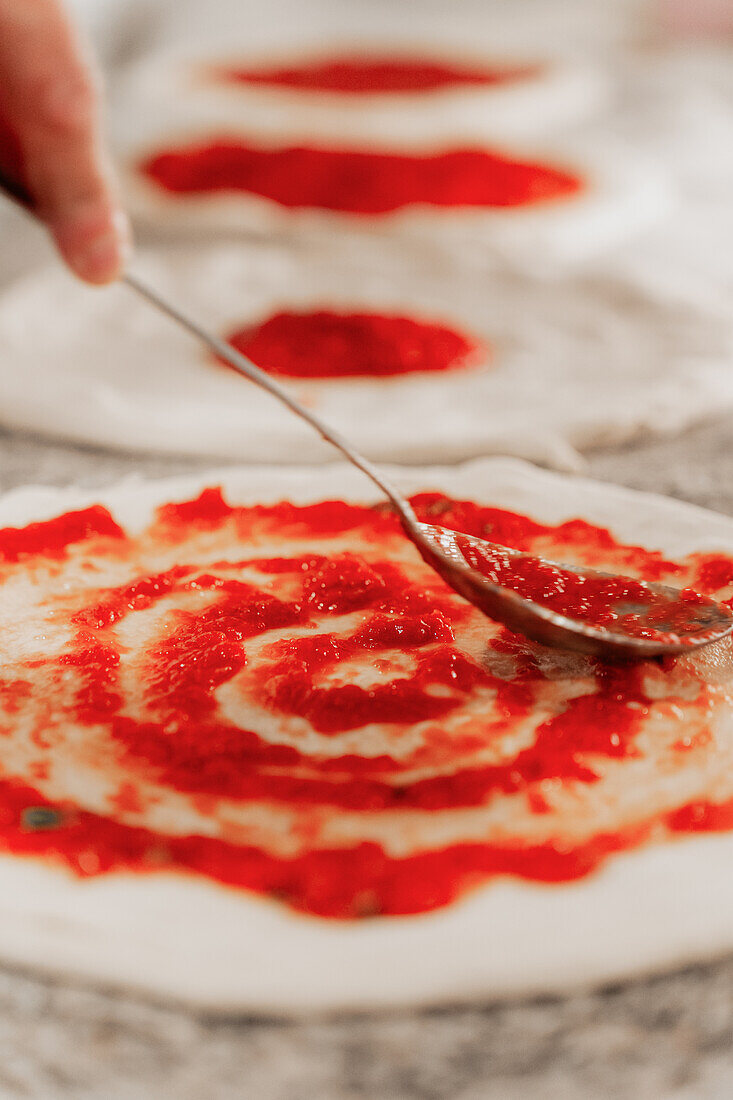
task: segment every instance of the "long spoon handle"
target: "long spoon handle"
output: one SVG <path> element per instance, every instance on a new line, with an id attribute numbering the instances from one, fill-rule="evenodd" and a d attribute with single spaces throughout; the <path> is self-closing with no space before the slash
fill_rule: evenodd
<path id="1" fill-rule="evenodd" d="M 372 463 L 356 450 L 336 431 L 305 407 L 282 386 L 247 357 L 240 353 L 228 343 L 216 336 L 135 274 L 129 272 L 122 276 L 122 281 L 185 329 L 228 363 L 231 367 L 274 396 L 292 412 L 305 421 L 368 477 L 389 499 L 395 508 L 406 521 L 412 523 L 416 522 L 416 517 L 409 503 Z"/>
<path id="2" fill-rule="evenodd" d="M 335 430 L 307 409 L 282 386 L 247 357 L 240 353 L 227 342 L 216 336 L 136 274 L 127 272 L 121 276 L 121 281 L 191 334 L 228 363 L 231 367 L 268 392 L 313 428 L 371 480 L 388 498 L 405 522 L 411 525 L 418 521 L 409 503 L 378 469 Z M 29 215 L 37 219 L 32 197 L 25 187 L 0 170 L 0 189 Z"/>

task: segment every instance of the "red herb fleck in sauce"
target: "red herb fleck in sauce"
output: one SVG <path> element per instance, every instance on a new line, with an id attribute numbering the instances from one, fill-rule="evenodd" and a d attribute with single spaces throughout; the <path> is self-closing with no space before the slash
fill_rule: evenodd
<path id="1" fill-rule="evenodd" d="M 307 147 L 272 148 L 224 138 L 195 145 L 162 150 L 141 163 L 140 171 L 166 192 L 181 195 L 247 192 L 291 209 L 323 209 L 358 215 L 385 215 L 417 204 L 443 208 L 497 208 L 526 206 L 572 196 L 584 186 L 576 175 L 550 165 L 521 161 L 488 150 L 458 149 L 427 156 Z"/>
<path id="2" fill-rule="evenodd" d="M 303 91 L 327 92 L 351 95 L 422 93 L 468 86 L 488 87 L 521 81 L 536 76 L 540 66 L 508 67 L 478 67 L 458 66 L 438 61 L 389 57 L 343 57 L 309 61 L 282 67 L 258 68 L 233 67 L 222 70 L 219 77 L 231 82 L 279 87 Z"/>
<path id="3" fill-rule="evenodd" d="M 312 312 L 282 312 L 275 314 L 257 326 L 236 330 L 228 338 L 234 347 L 270 373 L 295 378 L 383 377 L 419 372 L 433 372 L 464 368 L 475 361 L 480 350 L 486 353 L 476 342 L 445 326 L 404 317 L 365 313 L 340 313 L 324 310 Z"/>
<path id="4" fill-rule="evenodd" d="M 335 919 L 424 912 L 449 903 L 499 874 L 558 884 L 587 875 L 615 852 L 677 833 L 733 828 L 733 768 L 725 769 L 725 746 L 716 741 L 716 716 L 730 710 L 733 662 L 728 641 L 700 656 L 619 666 L 546 651 L 492 623 L 455 594 L 420 560 L 388 510 L 336 501 L 234 507 L 212 488 L 193 500 L 163 505 L 149 530 L 128 537 L 102 508 L 1 532 L 0 597 L 16 583 L 26 595 L 12 619 L 29 637 L 17 650 L 5 630 L 0 703 L 0 851 L 47 860 L 84 876 L 116 871 L 192 874 L 270 897 L 307 913 Z M 733 561 L 707 554 L 672 563 L 656 552 L 618 543 L 608 531 L 577 519 L 552 527 L 508 511 L 426 493 L 412 499 L 420 519 L 532 553 L 693 587 L 730 599 Z M 679 795 L 668 777 L 678 769 L 687 773 Z M 86 776 L 71 797 L 68 775 Z M 645 800 L 634 797 L 639 773 L 645 784 Z"/>

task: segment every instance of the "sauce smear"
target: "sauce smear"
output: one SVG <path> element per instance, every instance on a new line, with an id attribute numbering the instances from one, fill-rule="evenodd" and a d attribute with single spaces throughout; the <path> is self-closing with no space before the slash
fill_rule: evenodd
<path id="1" fill-rule="evenodd" d="M 340 919 L 430 911 L 501 874 L 558 884 L 587 875 L 617 851 L 682 832 L 733 829 L 733 764 L 716 738 L 716 716 L 732 706 L 733 660 L 729 641 L 703 656 L 619 666 L 544 650 L 489 621 L 444 585 L 413 551 L 390 510 L 338 501 L 233 506 L 213 487 L 194 499 L 162 506 L 149 530 L 127 536 L 102 507 L 2 532 L 0 603 L 9 617 L 0 636 L 0 851 L 47 860 L 83 877 L 113 871 L 192 874 L 258 893 L 313 915 Z M 420 519 L 531 553 L 677 584 L 731 599 L 733 560 L 717 553 L 673 563 L 657 552 L 618 543 L 608 531 L 577 519 L 552 527 L 510 511 L 425 493 L 411 499 Z M 545 576 L 521 576 L 521 583 L 545 585 Z M 639 773 L 646 785 L 643 801 L 636 794 Z"/>
<path id="2" fill-rule="evenodd" d="M 290 209 L 323 209 L 359 215 L 384 215 L 415 205 L 449 208 L 496 208 L 528 206 L 572 196 L 582 190 L 582 181 L 574 174 L 552 166 L 517 160 L 489 151 L 473 149 L 456 150 L 424 156 L 309 147 L 269 148 L 234 140 L 222 139 L 199 144 L 163 150 L 141 163 L 141 172 L 166 192 L 181 195 L 243 192 L 257 195 Z"/>
<path id="3" fill-rule="evenodd" d="M 272 86 L 304 91 L 327 92 L 350 95 L 422 93 L 464 86 L 482 86 L 487 87 L 512 83 L 533 77 L 540 71 L 539 66 L 481 68 L 456 66 L 445 62 L 394 57 L 345 57 L 317 60 L 279 67 L 247 68 L 238 67 L 225 69 L 221 72 L 222 79 L 243 84 Z"/>
<path id="4" fill-rule="evenodd" d="M 461 368 L 471 365 L 485 349 L 469 338 L 445 326 L 404 317 L 365 313 L 342 313 L 321 310 L 312 312 L 278 312 L 259 325 L 236 330 L 227 337 L 231 344 L 265 370 L 277 375 L 296 378 L 383 377 L 419 372 L 435 372 Z"/>

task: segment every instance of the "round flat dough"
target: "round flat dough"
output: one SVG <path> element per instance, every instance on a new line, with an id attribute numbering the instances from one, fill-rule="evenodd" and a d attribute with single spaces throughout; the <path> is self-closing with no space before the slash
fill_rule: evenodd
<path id="1" fill-rule="evenodd" d="M 238 21 L 232 18 L 229 40 L 214 46 L 204 32 L 196 53 L 190 47 L 152 52 L 122 81 L 113 103 L 112 128 L 130 207 L 139 220 L 156 231 L 279 234 L 309 238 L 383 236 L 438 243 L 441 248 L 488 260 L 495 257 L 534 268 L 577 261 L 660 220 L 675 204 L 666 177 L 636 153 L 599 137 L 590 118 L 606 99 L 607 83 L 602 67 L 567 62 L 552 51 L 516 47 L 473 25 L 471 12 L 463 20 L 427 19 L 419 30 L 400 20 L 361 19 L 332 19 L 329 13 L 306 24 L 296 15 L 265 18 L 241 37 L 246 44 L 237 50 Z M 445 206 L 394 198 L 396 205 L 379 213 L 353 212 L 310 205 L 286 205 L 250 190 L 171 193 L 141 170 L 147 159 L 167 150 L 187 150 L 219 141 L 239 142 L 259 150 L 313 149 L 325 152 L 428 157 L 461 150 L 495 153 L 515 161 L 556 169 L 582 181 L 579 190 L 560 191 L 555 197 L 515 206 Z M 326 63 L 339 57 L 416 60 L 471 69 L 494 66 L 529 70 L 525 78 L 489 85 L 443 86 L 419 93 L 350 94 L 219 80 L 216 72 L 229 65 L 259 69 Z M 568 140 L 557 132 L 586 121 L 582 135 Z M 328 169 L 337 176 L 357 169 L 342 164 Z M 493 56 L 485 43 L 495 43 Z"/>
<path id="2" fill-rule="evenodd" d="M 247 470 L 153 483 L 135 482 L 92 495 L 73 490 L 21 489 L 0 500 L 0 606 L 3 671 L 0 805 L 0 956 L 7 961 L 174 998 L 208 1010 L 293 1012 L 437 1002 L 559 990 L 691 962 L 733 947 L 731 642 L 664 665 L 608 666 L 542 649 L 507 634 L 443 587 L 405 541 L 388 513 L 362 507 L 375 497 L 356 471 L 333 467 L 325 471 Z M 513 460 L 492 460 L 456 468 L 392 472 L 405 491 L 427 493 L 417 506 L 467 528 L 491 515 L 494 534 L 576 560 L 695 584 L 729 598 L 733 573 L 733 521 L 678 502 L 543 472 Z M 281 663 L 303 659 L 307 649 L 316 680 L 296 701 Z M 372 722 L 354 724 L 364 699 Z M 451 505 L 461 498 L 494 510 Z"/>
<path id="3" fill-rule="evenodd" d="M 289 37 L 280 23 L 272 35 L 261 35 L 236 49 L 230 41 L 218 48 L 152 53 L 128 72 L 116 106 L 120 116 L 131 110 L 133 102 L 152 104 L 171 122 L 190 117 L 214 131 L 246 132 L 249 137 L 266 142 L 336 144 L 346 141 L 364 148 L 406 150 L 445 145 L 475 145 L 542 136 L 562 126 L 577 123 L 602 105 L 608 88 L 602 69 L 524 53 L 489 53 L 484 45 L 468 42 L 444 43 L 432 36 L 408 44 L 387 36 L 335 34 L 300 27 Z M 415 75 L 402 77 L 405 82 L 420 80 L 419 67 L 433 69 L 434 86 L 396 91 L 384 86 L 379 90 L 343 91 L 332 73 L 330 79 L 336 87 L 307 87 L 304 82 L 317 80 L 314 71 L 337 65 L 351 66 L 362 86 L 370 82 L 369 66 L 377 66 L 385 85 L 384 66 L 412 68 Z M 290 84 L 265 81 L 262 75 L 290 69 Z M 234 80 L 226 75 L 240 71 L 260 76 L 258 81 Z M 479 74 L 502 74 L 517 75 L 481 84 Z M 472 81 L 459 79 L 462 72 L 475 75 Z M 459 73 L 452 84 L 443 73 Z"/>
<path id="4" fill-rule="evenodd" d="M 398 315 L 438 323 L 470 337 L 479 347 L 469 367 L 389 377 L 323 380 L 282 379 L 305 403 L 374 458 L 413 462 L 452 461 L 494 451 L 566 466 L 577 462 L 576 449 L 618 442 L 646 432 L 678 430 L 698 418 L 733 405 L 729 325 L 697 306 L 661 301 L 612 277 L 544 283 L 509 274 L 453 273 L 450 278 L 408 265 L 387 265 L 379 254 L 359 251 L 359 263 L 345 264 L 317 251 L 301 255 L 276 248 L 224 246 L 137 257 L 136 269 L 210 328 L 222 334 L 261 322 L 276 312 L 324 310 Z M 190 338 L 123 287 L 89 291 L 55 268 L 14 286 L 0 302 L 0 419 L 9 426 L 120 448 L 207 455 L 261 462 L 329 461 L 335 452 L 270 397 L 215 362 Z"/>
<path id="5" fill-rule="evenodd" d="M 667 179 L 655 166 L 622 146 L 592 137 L 562 141 L 506 144 L 478 149 L 523 164 L 544 166 L 582 181 L 579 189 L 531 204 L 512 206 L 443 206 L 411 201 L 385 213 L 367 214 L 309 206 L 288 206 L 249 191 L 171 192 L 149 178 L 141 168 L 150 158 L 171 151 L 186 153 L 219 141 L 241 143 L 263 150 L 292 149 L 286 142 L 250 140 L 245 127 L 236 133 L 196 122 L 194 111 L 168 122 L 131 110 L 127 113 L 136 120 L 132 141 L 125 141 L 118 129 L 119 164 L 127 203 L 134 217 L 148 229 L 181 237 L 209 234 L 243 233 L 253 237 L 276 236 L 305 241 L 359 241 L 373 237 L 416 247 L 426 242 L 464 262 L 487 263 L 498 260 L 508 265 L 547 272 L 586 259 L 660 221 L 674 209 L 674 196 Z M 359 147 L 347 137 L 341 142 L 313 144 L 320 152 L 379 153 Z M 403 155 L 430 157 L 456 151 L 456 146 L 430 146 L 420 152 L 407 149 Z"/>

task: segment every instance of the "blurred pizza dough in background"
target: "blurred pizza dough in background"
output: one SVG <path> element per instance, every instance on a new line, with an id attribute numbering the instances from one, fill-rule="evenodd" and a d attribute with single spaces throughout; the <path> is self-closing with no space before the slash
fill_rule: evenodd
<path id="1" fill-rule="evenodd" d="M 670 40 L 664 48 L 652 53 L 631 54 L 619 62 L 621 91 L 618 106 L 608 124 L 609 138 L 634 144 L 653 141 L 656 160 L 673 180 L 680 205 L 675 215 L 624 247 L 611 251 L 603 261 L 642 286 L 646 292 L 688 302 L 699 301 L 725 315 L 729 312 L 733 280 L 733 251 L 723 243 L 733 238 L 733 213 L 729 199 L 733 190 L 733 71 L 729 38 L 716 41 Z"/>
<path id="2" fill-rule="evenodd" d="M 372 236 L 388 250 L 410 250 L 413 256 L 423 255 L 427 263 L 489 267 L 496 263 L 551 275 L 571 264 L 588 259 L 658 222 L 673 210 L 673 195 L 666 179 L 654 166 L 604 141 L 531 145 L 473 150 L 450 146 L 398 154 L 337 145 L 273 146 L 238 134 L 233 139 L 192 122 L 193 110 L 184 124 L 156 127 L 158 136 L 129 146 L 122 160 L 122 175 L 130 210 L 143 228 L 183 240 L 217 233 L 220 237 L 263 238 L 329 243 L 339 251 L 346 241 Z M 244 176 L 246 182 L 216 182 L 221 172 L 226 179 Z M 353 190 L 349 180 L 356 175 L 359 179 Z"/>
<path id="3" fill-rule="evenodd" d="M 478 39 L 468 19 L 454 24 L 462 34 L 432 34 L 403 22 L 387 33 L 354 21 L 348 29 L 308 24 L 302 27 L 263 18 L 254 34 L 237 45 L 228 36 L 212 47 L 189 41 L 177 50 L 153 52 L 127 71 L 124 89 L 131 102 L 147 101 L 163 113 L 162 124 L 174 124 L 191 111 L 191 122 L 227 133 L 243 132 L 261 140 L 277 138 L 288 142 L 349 143 L 354 146 L 401 152 L 460 143 L 483 144 L 526 137 L 536 139 L 591 115 L 607 98 L 610 86 L 602 66 L 553 58 L 547 51 L 506 50 Z M 128 99 L 122 97 L 122 116 Z"/>
<path id="4" fill-rule="evenodd" d="M 608 73 L 592 49 L 576 57 L 565 39 L 563 7 L 556 11 L 554 35 L 539 38 L 531 19 L 522 20 L 523 39 L 501 5 L 442 7 L 416 4 L 408 19 L 404 7 L 376 5 L 367 17 L 361 3 L 326 0 L 305 5 L 279 0 L 248 26 L 245 7 L 204 31 L 155 51 L 130 69 L 115 98 L 112 130 L 131 209 L 144 225 L 180 235 L 205 232 L 323 236 L 339 248 L 344 234 L 375 233 L 399 242 L 426 241 L 444 248 L 455 262 L 495 259 L 549 272 L 568 261 L 582 260 L 662 219 L 671 210 L 671 189 L 644 148 L 615 145 L 604 136 L 602 109 L 614 92 Z"/>
<path id="5" fill-rule="evenodd" d="M 312 134 L 324 141 L 342 128 L 366 149 L 378 138 L 393 156 L 423 148 L 430 125 L 437 145 L 450 141 L 452 110 L 474 137 L 504 132 L 500 148 L 585 183 L 572 197 L 478 216 L 420 210 L 392 212 L 387 231 L 348 238 L 342 230 L 348 211 L 322 223 L 313 211 L 318 256 L 275 246 L 275 265 L 247 234 L 220 251 L 237 260 L 219 261 L 210 230 L 233 225 L 231 199 L 216 197 L 179 208 L 141 184 L 139 243 L 157 243 L 161 279 L 214 325 L 246 326 L 258 294 L 276 310 L 275 285 L 285 304 L 300 280 L 314 298 L 336 282 L 350 308 L 418 309 L 427 287 L 430 318 L 467 325 L 492 347 L 490 366 L 395 378 L 287 381 L 377 456 L 416 461 L 503 450 L 566 466 L 576 460 L 576 449 L 625 439 L 648 430 L 674 430 L 727 405 L 731 330 L 728 290 L 733 283 L 733 263 L 716 242 L 730 220 L 726 205 L 733 168 L 733 79 L 706 49 L 647 48 L 657 15 L 651 4 L 615 3 L 590 12 L 587 4 L 528 0 L 521 22 L 513 4 L 464 1 L 451 7 L 425 0 L 404 6 L 348 0 L 296 5 L 275 0 L 264 15 L 250 3 L 102 3 L 74 0 L 100 42 L 116 46 L 109 64 L 109 98 L 119 148 L 142 150 L 152 133 L 176 141 L 199 140 L 221 114 L 230 132 L 240 114 L 264 150 L 278 129 L 296 149 Z M 136 329 L 157 323 L 119 290 L 89 295 L 57 273 L 18 287 L 2 311 L 2 414 L 6 424 L 109 445 L 269 460 L 323 458 L 328 453 L 261 395 L 209 365 L 168 328 L 138 356 Z M 354 27 L 367 24 L 373 48 L 399 23 L 402 46 L 433 43 L 428 78 L 440 82 L 438 57 L 470 73 L 473 66 L 519 67 L 514 78 L 430 89 L 441 110 L 428 110 L 418 95 L 382 90 L 356 111 L 325 61 L 318 79 L 337 85 L 326 93 L 302 88 L 317 67 L 315 41 L 354 43 Z M 282 210 L 261 198 L 237 207 L 235 222 L 263 235 L 283 232 Z M 3 265 L 29 266 L 31 230 L 16 218 Z M 187 210 L 206 211 L 191 254 L 173 278 L 175 240 L 196 227 Z M 404 243 L 383 247 L 403 219 L 425 246 L 406 256 Z M 536 276 L 563 275 L 565 260 L 583 260 L 582 271 L 540 288 Z M 250 79 L 211 80 L 217 58 Z M 247 51 L 237 50 L 233 32 L 223 51 L 224 25 L 240 29 Z M 466 273 L 458 276 L 440 246 L 448 241 Z M 667 176 L 680 197 L 678 213 L 669 214 Z M 278 62 L 272 53 L 274 25 L 282 35 Z M 526 272 L 508 274 L 506 262 L 520 259 Z M 297 62 L 298 42 L 308 43 L 309 56 Z M 400 409 L 403 399 L 417 414 L 409 420 Z M 418 417 L 436 421 L 427 437 Z M 48 320 L 44 329 L 32 323 L 41 310 Z M 391 286 L 382 303 L 372 289 Z M 391 116 L 391 134 L 380 123 Z"/>
<path id="6" fill-rule="evenodd" d="M 591 11 L 584 0 L 526 0 L 521 21 L 516 19 L 516 6 L 506 0 L 485 3 L 481 0 L 463 0 L 450 6 L 450 18 L 446 20 L 446 6 L 433 0 L 414 0 L 397 6 L 389 0 L 317 0 L 303 5 L 277 0 L 267 5 L 268 19 L 279 20 L 282 26 L 299 33 L 312 26 L 332 29 L 349 28 L 352 36 L 356 25 L 387 29 L 399 25 L 418 28 L 421 40 L 431 37 L 455 42 L 456 35 L 486 42 L 488 53 L 569 57 L 586 61 L 606 54 L 637 40 L 646 21 L 647 0 L 623 0 Z M 110 113 L 116 116 L 124 109 L 117 92 L 131 66 L 158 52 L 177 51 L 195 41 L 203 51 L 240 34 L 243 43 L 255 39 L 264 10 L 251 0 L 212 0 L 204 5 L 198 0 L 66 0 L 71 11 L 91 37 L 103 64 Z M 0 285 L 35 267 L 52 253 L 41 233 L 34 234 L 13 212 L 0 208 L 5 247 L 0 262 Z M 140 117 L 146 119 L 159 109 L 154 102 L 143 103 Z M 588 87 L 587 96 L 592 101 L 596 96 Z M 463 27 L 473 28 L 468 37 Z"/>
<path id="7" fill-rule="evenodd" d="M 607 54 L 645 40 L 659 19 L 654 0 L 618 0 L 602 5 L 590 5 L 584 0 L 523 0 L 519 19 L 515 0 L 457 0 L 448 6 L 441 0 L 407 0 L 399 5 L 390 0 L 313 0 L 303 4 L 292 0 L 272 0 L 265 9 L 253 0 L 213 0 L 205 6 L 197 0 L 155 0 L 159 15 L 150 39 L 151 47 L 197 41 L 203 48 L 222 41 L 221 27 L 226 26 L 245 43 L 259 36 L 262 16 L 279 21 L 287 32 L 308 33 L 310 27 L 330 32 L 352 32 L 356 21 L 369 32 L 437 36 L 442 36 L 447 44 L 468 39 L 463 25 L 470 24 L 473 34 L 482 38 L 488 49 L 512 52 L 526 50 L 563 57 Z M 75 0 L 76 4 L 94 4 L 96 0 Z M 112 6 L 119 0 L 106 0 Z"/>
<path id="8" fill-rule="evenodd" d="M 373 458 L 397 461 L 455 461 L 477 454 L 506 452 L 564 468 L 579 463 L 577 450 L 678 429 L 733 404 L 732 327 L 709 309 L 659 302 L 622 279 L 600 275 L 545 281 L 503 271 L 477 279 L 470 271 L 447 274 L 404 261 L 386 260 L 380 249 L 359 249 L 358 261 L 316 249 L 204 244 L 138 255 L 136 266 L 150 281 L 243 350 Z M 53 436 L 126 449 L 205 455 L 258 462 L 317 462 L 333 460 L 334 451 L 273 399 L 229 370 L 122 286 L 103 292 L 81 287 L 57 267 L 18 283 L 0 303 L 0 423 Z"/>

